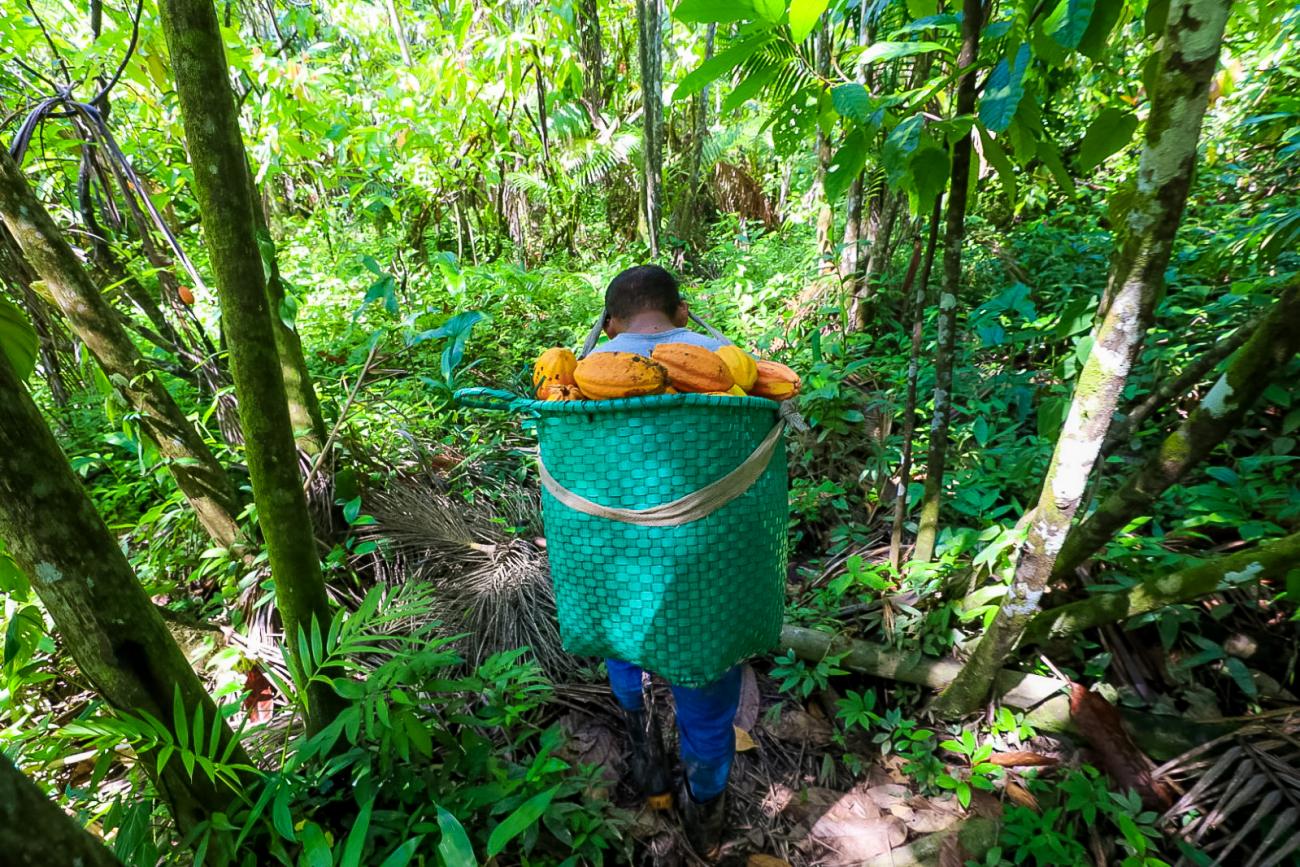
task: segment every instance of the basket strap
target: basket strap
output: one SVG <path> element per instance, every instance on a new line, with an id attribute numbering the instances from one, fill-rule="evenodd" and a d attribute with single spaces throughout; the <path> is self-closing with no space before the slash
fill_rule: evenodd
<path id="1" fill-rule="evenodd" d="M 600 315 L 588 333 L 578 357 L 585 358 L 595 347 L 604 328 L 606 314 L 603 309 Z M 689 312 L 689 316 L 692 321 L 704 329 L 712 336 L 727 345 L 731 345 L 734 342 L 693 312 Z"/>
<path id="2" fill-rule="evenodd" d="M 671 502 L 643 509 L 625 509 L 608 507 L 591 501 L 562 486 L 550 473 L 543 462 L 539 460 L 539 474 L 544 487 L 562 504 L 579 512 L 601 518 L 643 526 L 677 526 L 695 521 L 705 517 L 746 492 L 765 471 L 779 443 L 785 423 L 784 419 L 780 419 L 762 441 L 740 466 L 715 482 Z"/>

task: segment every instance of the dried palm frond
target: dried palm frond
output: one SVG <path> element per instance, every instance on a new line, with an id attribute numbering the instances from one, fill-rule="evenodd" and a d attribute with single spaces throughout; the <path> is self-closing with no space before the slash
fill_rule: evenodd
<path id="1" fill-rule="evenodd" d="M 1176 828 L 1176 836 L 1213 858 L 1213 864 L 1265 867 L 1294 861 L 1300 842 L 1300 710 L 1290 708 L 1249 723 L 1231 733 L 1193 749 L 1156 769 L 1152 777 L 1184 787 L 1185 792 L 1163 818 Z M 1185 858 L 1178 863 L 1193 863 Z"/>
<path id="2" fill-rule="evenodd" d="M 465 635 L 457 647 L 469 666 L 477 666 L 493 653 L 524 647 L 552 680 L 562 679 L 574 671 L 578 662 L 562 651 L 546 555 L 539 542 L 512 532 L 535 521 L 536 496 L 519 490 L 491 499 L 482 496 L 471 503 L 419 479 L 402 479 L 366 498 L 367 509 L 376 522 L 358 529 L 363 537 L 377 542 L 375 574 L 387 582 L 426 581 L 438 588 L 432 610 L 444 635 Z"/>

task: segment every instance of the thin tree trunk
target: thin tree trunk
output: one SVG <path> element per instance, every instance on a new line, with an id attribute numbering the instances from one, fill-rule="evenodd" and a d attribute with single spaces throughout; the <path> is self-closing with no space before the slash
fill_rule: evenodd
<path id="1" fill-rule="evenodd" d="M 38 352 L 42 370 L 54 403 L 60 407 L 68 405 L 69 396 L 63 373 L 56 336 L 60 333 L 51 317 L 49 306 L 36 292 L 32 285 L 38 278 L 26 262 L 19 247 L 2 222 L 0 222 L 0 271 L 17 294 L 22 297 L 38 340 Z"/>
<path id="2" fill-rule="evenodd" d="M 1216 592 L 1226 583 L 1234 587 L 1263 580 L 1281 580 L 1300 563 L 1300 532 L 1267 541 L 1254 548 L 1229 555 L 1202 560 L 1170 574 L 1148 579 L 1119 591 L 1098 593 L 1085 599 L 1039 612 L 1026 626 L 1019 645 L 1027 646 L 1077 634 L 1085 629 L 1126 620 L 1170 605 L 1184 602 Z"/>
<path id="3" fill-rule="evenodd" d="M 1137 177 L 1135 198 L 1114 252 L 1105 294 L 1111 300 L 1095 329 L 1093 348 L 1080 374 L 1069 414 L 1059 436 L 1010 586 L 997 613 L 961 674 L 936 701 L 935 712 L 943 716 L 961 716 L 979 707 L 991 689 L 995 675 L 1035 615 L 1085 488 L 1132 364 L 1150 323 L 1194 172 L 1200 131 L 1231 0 L 1172 0 L 1170 7 Z"/>
<path id="4" fill-rule="evenodd" d="M 876 284 L 885 271 L 885 266 L 893 249 L 890 243 L 897 217 L 902 208 L 903 197 L 885 191 L 883 195 L 882 210 L 878 229 L 873 240 L 861 281 L 857 286 L 854 304 L 856 329 L 861 330 L 866 327 L 869 314 L 872 308 L 871 302 L 876 293 Z"/>
<path id="5" fill-rule="evenodd" d="M 0 538 L 52 618 L 62 641 L 85 678 L 115 709 L 128 714 L 147 712 L 172 730 L 177 693 L 187 721 L 202 713 L 205 741 L 215 728 L 219 751 L 230 748 L 229 761 L 246 764 L 248 760 L 131 570 L 117 542 L 95 510 L 27 392 L 4 356 L 0 353 Z M 229 813 L 236 796 L 226 785 L 212 783 L 204 773 L 188 774 L 177 756 L 159 773 L 155 751 L 145 750 L 141 755 L 181 831 L 187 833 L 218 811 Z"/>
<path id="6" fill-rule="evenodd" d="M 834 216 L 832 208 L 825 195 L 825 181 L 832 158 L 831 145 L 828 137 L 819 126 L 816 136 L 816 147 L 818 162 L 816 178 L 813 191 L 814 200 L 819 207 L 816 225 L 816 247 L 819 265 L 819 272 L 824 278 L 834 275 L 837 270 L 833 244 Z M 814 49 L 817 72 L 825 79 L 830 77 L 832 52 L 832 32 L 828 16 L 824 16 L 814 34 Z"/>
<path id="7" fill-rule="evenodd" d="M 896 569 L 900 567 L 903 526 L 906 519 L 916 425 L 917 395 L 928 285 L 937 243 L 939 225 L 942 218 L 942 194 L 936 198 L 930 221 L 929 232 L 920 277 L 914 285 L 912 307 L 912 327 L 904 418 L 903 447 L 890 543 L 890 559 Z"/>
<path id="8" fill-rule="evenodd" d="M 575 11 L 580 43 L 579 47 L 583 70 L 583 97 L 595 119 L 593 125 L 599 126 L 598 120 L 604 108 L 603 86 L 604 70 L 604 62 L 598 0 L 581 0 Z"/>
<path id="9" fill-rule="evenodd" d="M 169 469 L 208 534 L 220 547 L 233 547 L 240 535 L 237 523 L 238 502 L 233 489 L 220 464 L 127 335 L 114 310 L 108 305 L 30 188 L 18 167 L 6 152 L 0 155 L 0 215 L 26 258 L 45 283 L 73 330 L 92 352 L 110 380 L 139 415 L 139 425 L 167 460 Z"/>
<path id="10" fill-rule="evenodd" d="M 699 200 L 703 148 L 708 135 L 708 110 L 709 88 L 707 84 L 690 102 L 690 138 L 685 156 L 686 178 L 670 221 L 672 232 L 680 246 L 680 253 L 684 257 L 687 249 L 693 246 Z M 709 24 L 706 33 L 704 62 L 708 62 L 713 56 L 716 31 L 716 24 Z"/>
<path id="11" fill-rule="evenodd" d="M 261 528 L 266 541 L 287 648 L 300 672 L 311 672 L 314 664 L 300 656 L 298 636 L 328 629 L 331 616 L 299 470 L 262 267 L 255 236 L 251 184 L 218 23 L 210 0 L 165 0 L 160 5 L 190 159 L 200 170 L 194 173 L 203 230 L 215 276 L 246 443 L 246 455 Z M 309 732 L 319 731 L 337 712 L 343 703 L 328 685 L 316 682 L 307 688 L 306 716 Z"/>
<path id="12" fill-rule="evenodd" d="M 857 297 L 857 276 L 860 270 L 864 201 L 868 197 L 865 168 L 853 181 L 846 195 L 845 222 L 840 261 L 840 278 L 849 297 Z M 863 5 L 859 4 L 857 46 L 865 48 L 871 42 L 869 18 Z M 855 80 L 866 86 L 871 68 L 869 64 L 859 64 Z"/>
<path id="13" fill-rule="evenodd" d="M 643 137 L 642 218 L 645 222 L 645 234 L 652 258 L 659 258 L 663 184 L 662 169 L 663 139 L 661 0 L 636 0 L 639 29 L 639 52 L 643 109 Z"/>
<path id="14" fill-rule="evenodd" d="M 4 852 L 5 863 L 11 867 L 57 867 L 61 865 L 78 865 L 82 867 L 122 867 L 121 863 L 102 842 L 89 833 L 42 793 L 40 789 L 17 769 L 4 754 L 0 752 L 0 851 Z"/>
<path id="15" fill-rule="evenodd" d="M 968 198 L 972 132 L 952 145 L 952 167 L 945 230 L 942 283 L 938 314 L 933 417 L 931 421 L 926 476 L 918 534 L 912 557 L 914 561 L 929 562 L 933 557 L 938 533 L 951 415 L 951 396 L 956 337 L 958 296 L 960 290 L 962 247 Z M 958 81 L 955 116 L 970 116 L 975 111 L 976 73 L 975 66 L 984 11 L 981 0 L 963 0 L 962 44 L 957 63 L 959 68 L 970 69 Z"/>
<path id="16" fill-rule="evenodd" d="M 286 293 L 279 271 L 277 253 L 260 196 L 251 197 L 256 230 L 262 246 L 266 250 L 267 296 L 274 330 L 276 349 L 284 382 L 290 419 L 297 447 L 306 455 L 318 455 L 326 437 L 326 431 L 320 406 L 305 359 L 301 340 L 296 328 L 286 324 L 280 314 Z"/>
<path id="17" fill-rule="evenodd" d="M 1052 571 L 1053 578 L 1065 578 L 1133 519 L 1144 515 L 1164 491 L 1184 477 L 1245 420 L 1246 415 L 1275 376 L 1283 371 L 1300 348 L 1300 279 L 1293 279 L 1245 344 L 1195 410 L 1173 431 L 1139 468 L 1066 538 Z"/>
<path id="18" fill-rule="evenodd" d="M 385 0 L 387 10 L 390 20 L 390 24 L 398 44 L 401 56 L 405 65 L 409 68 L 413 65 L 409 44 L 396 4 L 394 0 Z"/>

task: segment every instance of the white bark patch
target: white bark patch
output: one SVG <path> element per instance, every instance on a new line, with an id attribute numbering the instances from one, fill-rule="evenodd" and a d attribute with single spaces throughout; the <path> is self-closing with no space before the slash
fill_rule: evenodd
<path id="1" fill-rule="evenodd" d="M 1256 579 L 1264 570 L 1263 565 L 1258 562 L 1252 562 L 1242 570 L 1226 572 L 1223 577 L 1223 583 L 1226 585 L 1236 585 L 1250 582 Z"/>
<path id="2" fill-rule="evenodd" d="M 1235 404 L 1230 402 L 1234 391 L 1229 383 L 1226 374 L 1218 379 L 1208 394 L 1202 399 L 1201 406 L 1215 419 L 1222 418 L 1234 408 Z"/>
<path id="3" fill-rule="evenodd" d="M 952 293 L 944 292 L 941 296 L 939 306 L 941 310 L 948 310 L 956 307 L 956 298 Z"/>
<path id="4" fill-rule="evenodd" d="M 1100 440 L 1096 438 L 1085 440 L 1067 434 L 1063 436 L 1056 457 L 1055 466 L 1052 478 L 1052 491 L 1058 507 L 1064 509 L 1081 498 L 1100 445 Z"/>
<path id="5" fill-rule="evenodd" d="M 1004 606 L 1007 613 L 1017 617 L 1026 617 L 1031 616 L 1039 610 L 1039 603 L 1043 595 L 1043 589 L 1034 589 L 1018 584 L 1013 587 Z"/>
<path id="6" fill-rule="evenodd" d="M 1179 32 L 1181 37 L 1182 57 L 1188 61 L 1199 61 L 1217 54 L 1228 11 L 1228 4 L 1215 0 L 1189 0 L 1185 3 L 1176 2 L 1172 4 L 1168 14 L 1171 21 L 1177 21 L 1185 6 L 1191 17 L 1201 25 L 1196 28 L 1181 28 Z"/>
<path id="7" fill-rule="evenodd" d="M 64 576 L 59 569 L 52 564 L 47 562 L 41 562 L 36 564 L 35 569 L 35 577 L 39 582 L 47 584 L 53 584 L 63 580 Z"/>

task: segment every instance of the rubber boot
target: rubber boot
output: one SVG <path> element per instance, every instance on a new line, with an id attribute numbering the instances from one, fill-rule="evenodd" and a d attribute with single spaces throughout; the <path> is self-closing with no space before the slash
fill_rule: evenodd
<path id="1" fill-rule="evenodd" d="M 684 828 L 689 843 L 697 855 L 707 860 L 716 859 L 721 847 L 726 817 L 725 802 L 725 791 L 709 801 L 697 802 L 690 792 L 689 783 L 684 783 L 680 798 Z"/>
<path id="2" fill-rule="evenodd" d="M 629 760 L 629 772 L 632 786 L 647 807 L 653 810 L 666 810 L 672 807 L 671 783 L 665 760 L 661 734 L 657 719 L 645 708 L 635 711 L 623 710 L 631 744 L 631 754 Z"/>

